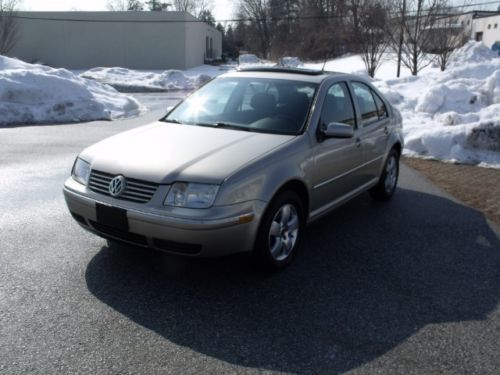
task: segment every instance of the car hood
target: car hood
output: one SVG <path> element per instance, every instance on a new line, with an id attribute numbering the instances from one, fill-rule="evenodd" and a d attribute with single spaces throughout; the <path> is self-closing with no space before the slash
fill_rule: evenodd
<path id="1" fill-rule="evenodd" d="M 190 181 L 210 183 L 220 183 L 233 173 L 252 160 L 258 158 L 296 136 L 258 133 L 218 128 L 204 127 L 157 122 L 152 124 L 122 133 L 102 141 L 86 149 L 79 157 L 91 163 L 92 169 L 114 174 L 122 174 L 127 177 L 150 181 L 162 184 L 169 184 L 175 181 Z"/>

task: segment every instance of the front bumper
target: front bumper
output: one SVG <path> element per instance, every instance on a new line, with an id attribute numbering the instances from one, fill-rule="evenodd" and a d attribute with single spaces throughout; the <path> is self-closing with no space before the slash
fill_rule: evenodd
<path id="1" fill-rule="evenodd" d="M 256 200 L 228 206 L 213 207 L 209 209 L 192 209 L 163 207 L 153 204 L 137 204 L 98 194 L 70 178 L 66 181 L 63 191 L 67 205 L 73 217 L 83 228 L 102 237 L 121 241 L 144 247 L 149 247 L 168 252 L 190 256 L 210 257 L 252 251 L 260 220 L 266 206 L 265 202 Z M 96 203 L 103 204 L 126 209 L 129 229 L 125 232 L 98 223 L 96 215 Z"/>

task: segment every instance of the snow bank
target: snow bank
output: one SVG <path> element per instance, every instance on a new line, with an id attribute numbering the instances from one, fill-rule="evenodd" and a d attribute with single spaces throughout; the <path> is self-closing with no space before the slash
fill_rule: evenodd
<path id="1" fill-rule="evenodd" d="M 449 66 L 445 72 L 431 70 L 420 76 L 373 82 L 401 112 L 403 117 L 403 128 L 406 143 L 404 153 L 411 156 L 427 157 L 442 160 L 496 167 L 500 168 L 500 58 L 481 43 L 471 42 L 454 52 Z"/>
<path id="2" fill-rule="evenodd" d="M 331 71 L 347 73 L 360 75 L 368 77 L 362 57 L 358 54 L 353 55 L 349 54 L 344 56 L 327 61 L 325 65 L 324 62 L 318 62 L 314 63 L 308 62 L 304 63 L 304 68 L 321 70 L 325 66 L 325 71 Z M 376 72 L 375 77 L 376 79 L 387 80 L 395 78 L 397 70 L 396 59 L 396 55 L 392 53 L 386 53 L 383 58 L 379 67 Z M 403 65 L 401 68 L 401 77 L 406 77 L 411 76 L 410 70 Z M 423 73 L 426 72 L 436 70 L 430 66 L 423 69 Z"/>
<path id="3" fill-rule="evenodd" d="M 459 67 L 460 65 L 486 61 L 494 59 L 498 57 L 498 54 L 492 50 L 486 47 L 483 43 L 479 43 L 474 41 L 468 41 L 464 46 L 452 53 L 450 57 L 449 63 L 449 67 Z"/>
<path id="4" fill-rule="evenodd" d="M 134 99 L 119 93 L 111 87 L 83 79 L 64 69 L 54 69 L 46 66 L 29 64 L 15 59 L 0 56 L 0 125 L 79 122 L 97 120 L 108 120 L 136 115 L 144 108 Z"/>
<path id="5" fill-rule="evenodd" d="M 205 74 L 190 76 L 179 70 L 169 70 L 161 72 L 147 72 L 115 67 L 116 68 L 105 68 L 99 67 L 87 71 L 81 74 L 81 77 L 93 80 L 110 85 L 120 91 L 129 92 L 155 92 L 181 90 L 193 90 L 212 78 L 209 75 Z"/>

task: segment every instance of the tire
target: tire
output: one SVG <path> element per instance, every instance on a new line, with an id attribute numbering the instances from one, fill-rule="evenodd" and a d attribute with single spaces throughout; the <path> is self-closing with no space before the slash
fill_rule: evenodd
<path id="1" fill-rule="evenodd" d="M 390 200 L 396 191 L 399 174 L 399 163 L 400 155 L 398 151 L 393 148 L 389 153 L 382 172 L 381 176 L 377 185 L 373 187 L 370 191 L 371 196 L 376 200 L 382 201 L 386 201 Z"/>
<path id="2" fill-rule="evenodd" d="M 290 264 L 296 255 L 299 245 L 305 222 L 304 217 L 304 210 L 302 202 L 298 195 L 292 191 L 285 191 L 274 198 L 268 207 L 262 219 L 257 237 L 254 251 L 254 255 L 258 265 L 267 270 L 279 270 L 284 268 Z"/>

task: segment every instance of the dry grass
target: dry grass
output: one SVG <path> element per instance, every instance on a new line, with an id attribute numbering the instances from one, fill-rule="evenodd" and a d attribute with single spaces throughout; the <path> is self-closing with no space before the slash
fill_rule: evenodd
<path id="1" fill-rule="evenodd" d="M 466 204 L 482 212 L 491 220 L 500 226 L 500 170 L 463 165 L 444 163 L 436 161 L 411 158 L 402 158 L 404 163 L 423 174 L 430 180 L 438 186 Z"/>

